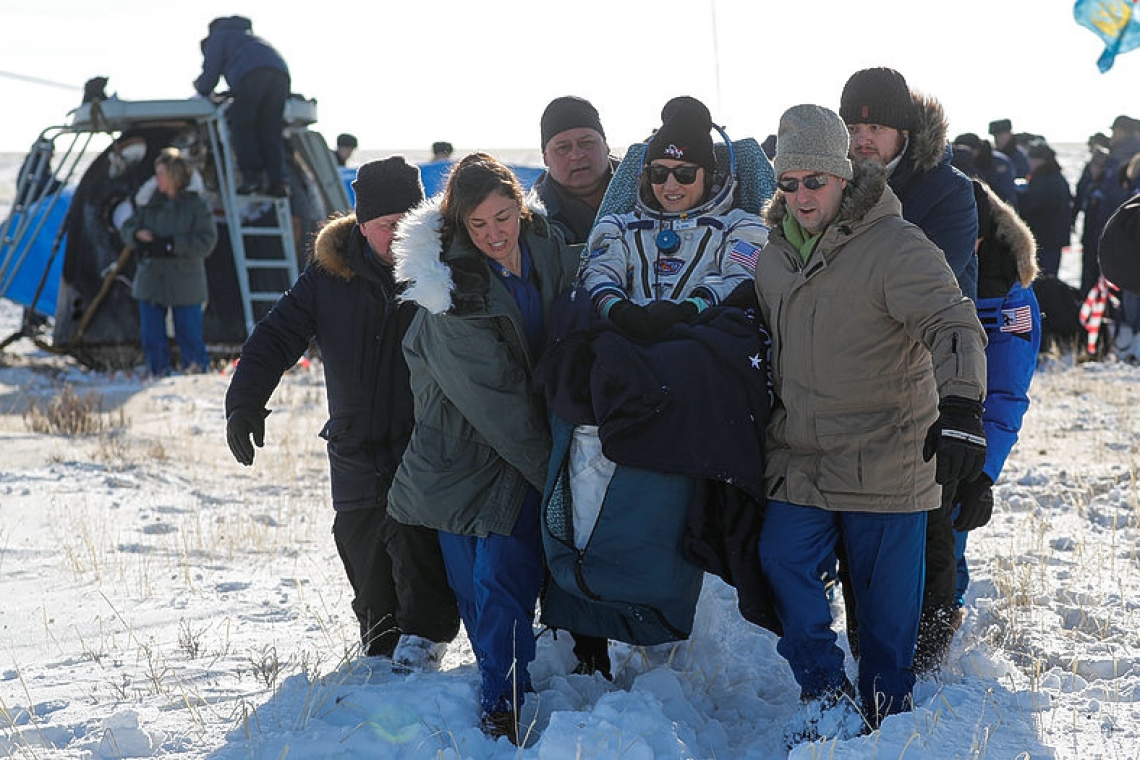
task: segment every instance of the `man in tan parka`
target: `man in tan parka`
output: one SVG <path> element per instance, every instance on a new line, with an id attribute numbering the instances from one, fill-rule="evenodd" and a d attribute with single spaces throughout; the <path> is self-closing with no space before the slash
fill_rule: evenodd
<path id="1" fill-rule="evenodd" d="M 940 506 L 940 484 L 973 477 L 984 463 L 985 441 L 981 418 L 986 377 L 983 329 L 944 258 L 919 228 L 901 219 L 901 207 L 879 167 L 867 165 L 855 173 L 848 158 L 848 130 L 837 114 L 821 106 L 801 105 L 788 110 L 781 119 L 774 165 L 780 187 L 765 213 L 771 232 L 755 273 L 760 308 L 773 337 L 772 360 L 777 401 L 768 428 L 765 471 L 769 501 L 760 540 L 760 559 L 784 632 L 778 646 L 800 684 L 803 705 L 784 734 L 789 745 L 826 736 L 848 737 L 877 726 L 885 716 L 909 709 L 914 678 L 911 668 L 922 598 L 926 513 Z M 821 570 L 832 565 L 840 541 L 848 556 L 858 602 L 860 653 L 857 691 L 844 676 L 844 654 L 837 646 Z"/>

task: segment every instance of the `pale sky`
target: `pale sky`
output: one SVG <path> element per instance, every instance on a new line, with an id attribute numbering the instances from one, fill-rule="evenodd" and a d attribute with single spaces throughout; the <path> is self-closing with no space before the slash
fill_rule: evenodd
<path id="1" fill-rule="evenodd" d="M 1122 55 L 1106 75 L 1094 63 L 1104 47 L 1098 37 L 1072 20 L 1073 0 L 865 0 L 857 3 L 832 0 L 572 0 L 554 3 L 543 0 L 382 0 L 301 4 L 279 0 L 200 0 L 178 4 L 163 0 L 0 0 L 0 151 L 26 151 L 44 126 L 65 122 L 67 112 L 79 104 L 83 82 L 99 74 L 110 78 L 107 91 L 129 100 L 188 98 L 201 67 L 200 41 L 213 17 L 238 14 L 252 18 L 254 31 L 275 45 L 290 65 L 294 92 L 318 99 L 318 129 L 330 142 L 339 131 L 356 133 L 364 150 L 426 150 L 434 140 L 450 140 L 459 150 L 538 147 L 540 114 L 551 98 L 569 93 L 586 97 L 598 107 L 612 148 L 620 151 L 658 126 L 661 105 L 676 94 L 700 97 L 733 139 L 774 133 L 783 110 L 808 101 L 836 109 L 844 81 L 862 67 L 885 65 L 901 71 L 912 87 L 940 98 L 949 117 L 951 136 L 968 130 L 984 135 L 990 119 L 1012 118 L 1015 131 L 1034 131 L 1055 142 L 1083 142 L 1092 132 L 1105 131 L 1120 112 L 1140 117 L 1140 50 Z M 23 80 L 23 76 L 69 85 L 72 90 Z"/>

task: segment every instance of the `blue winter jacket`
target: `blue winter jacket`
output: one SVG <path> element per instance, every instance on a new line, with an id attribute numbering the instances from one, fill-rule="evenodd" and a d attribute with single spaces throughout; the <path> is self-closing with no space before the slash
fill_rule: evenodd
<path id="1" fill-rule="evenodd" d="M 901 201 L 903 218 L 921 228 L 929 240 L 943 251 L 963 293 L 973 301 L 977 296 L 977 261 L 974 251 L 978 233 L 977 209 L 970 180 L 950 164 L 954 153 L 947 141 L 947 122 L 940 103 L 931 97 L 914 95 L 918 115 L 915 128 L 910 132 L 909 143 L 901 159 L 888 178 L 888 184 Z"/>
<path id="2" fill-rule="evenodd" d="M 288 75 L 288 68 L 283 58 L 268 42 L 252 34 L 250 19 L 239 16 L 217 18 L 209 24 L 209 35 L 202 42 L 204 60 L 202 73 L 195 82 L 195 91 L 204 96 L 213 92 L 221 76 L 225 77 L 228 86 L 232 89 L 251 71 L 261 68 L 277 69 Z"/>
<path id="3" fill-rule="evenodd" d="M 976 304 L 979 318 L 987 333 L 987 392 L 983 417 L 987 446 L 987 453 L 984 472 L 992 481 L 996 482 L 1017 439 L 1024 415 L 1029 407 L 1028 390 L 1035 370 L 1041 338 L 1041 312 L 1033 290 L 1016 283 L 1005 297 L 979 299 Z"/>

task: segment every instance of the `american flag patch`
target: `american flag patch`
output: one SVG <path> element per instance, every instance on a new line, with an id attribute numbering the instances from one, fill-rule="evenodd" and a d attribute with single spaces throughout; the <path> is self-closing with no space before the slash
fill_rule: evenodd
<path id="1" fill-rule="evenodd" d="M 1024 333 L 1032 331 L 1032 314 L 1029 306 L 1021 306 L 1011 309 L 1002 309 L 1001 314 L 1001 321 L 1000 332 L 1007 333 Z"/>
<path id="2" fill-rule="evenodd" d="M 729 260 L 745 267 L 750 270 L 755 270 L 757 265 L 759 249 L 746 241 L 742 240 L 737 240 L 729 252 L 728 257 Z"/>

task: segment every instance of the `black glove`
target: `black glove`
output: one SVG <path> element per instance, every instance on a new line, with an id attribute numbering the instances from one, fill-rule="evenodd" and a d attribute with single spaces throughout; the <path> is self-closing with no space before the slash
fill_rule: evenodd
<path id="1" fill-rule="evenodd" d="M 620 300 L 612 305 L 608 313 L 608 319 L 627 337 L 640 343 L 650 343 L 656 341 L 656 329 L 655 322 L 644 308 L 628 300 Z"/>
<path id="2" fill-rule="evenodd" d="M 132 246 L 137 254 L 140 258 L 148 258 L 151 254 L 151 246 L 153 245 L 153 241 L 144 241 L 135 236 L 132 242 Z"/>
<path id="3" fill-rule="evenodd" d="M 698 314 L 698 306 L 691 301 L 684 301 L 679 303 L 667 300 L 658 300 L 652 302 L 644 307 L 649 316 L 656 331 L 658 340 L 662 336 L 675 324 L 687 321 Z"/>
<path id="4" fill-rule="evenodd" d="M 958 488 L 958 496 L 960 504 L 959 514 L 954 523 L 954 528 L 959 531 L 969 531 L 986 525 L 992 517 L 993 506 L 992 481 L 989 476 L 984 473 L 973 480 L 961 483 Z"/>
<path id="5" fill-rule="evenodd" d="M 257 409 L 245 407 L 236 409 L 228 416 L 226 426 L 227 441 L 231 452 L 236 460 L 246 466 L 252 465 L 254 458 L 254 446 L 263 447 L 264 443 L 265 426 L 264 421 L 270 412 L 265 409 Z"/>
<path id="6" fill-rule="evenodd" d="M 936 482 L 944 486 L 955 481 L 972 481 L 980 474 L 984 465 L 986 453 L 985 433 L 982 421 L 983 407 L 980 402 L 956 396 L 948 396 L 939 403 L 939 417 L 927 432 L 923 449 L 923 459 L 928 462 L 937 453 L 936 472 Z"/>
<path id="7" fill-rule="evenodd" d="M 168 236 L 155 236 L 153 241 L 149 245 L 150 256 L 155 257 L 170 257 L 173 255 L 174 241 L 172 237 Z"/>

